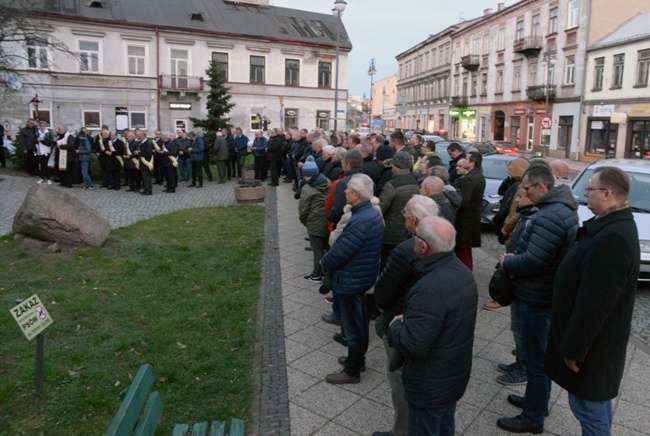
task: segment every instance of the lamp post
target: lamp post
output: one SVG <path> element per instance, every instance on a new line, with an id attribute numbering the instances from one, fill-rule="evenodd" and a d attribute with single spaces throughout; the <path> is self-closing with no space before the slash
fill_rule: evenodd
<path id="1" fill-rule="evenodd" d="M 370 103 L 368 106 L 368 123 L 370 131 L 372 131 L 372 110 L 373 88 L 373 77 L 376 73 L 375 62 L 375 58 L 371 58 L 368 73 L 370 77 Z"/>
<path id="2" fill-rule="evenodd" d="M 338 117 L 338 101 L 339 79 L 339 67 L 340 45 L 340 37 L 341 17 L 346 7 L 347 3 L 342 0 L 336 0 L 334 4 L 334 8 L 332 10 L 333 16 L 337 18 L 336 50 L 336 60 L 335 83 L 335 97 L 334 104 L 335 108 L 334 123 L 334 130 L 338 131 L 337 125 Z"/>
<path id="3" fill-rule="evenodd" d="M 406 114 L 407 110 L 406 106 L 403 102 L 404 98 L 404 95 L 402 91 L 399 91 L 398 96 L 398 101 L 395 106 L 397 112 L 400 114 L 402 123 L 401 124 L 401 129 L 404 130 L 404 115 Z"/>
<path id="4" fill-rule="evenodd" d="M 384 116 L 385 104 L 385 100 L 388 94 L 384 90 L 382 93 L 382 109 L 381 118 L 382 128 L 381 126 L 382 132 L 382 136 L 384 133 L 384 127 L 385 129 L 384 122 Z"/>
<path id="5" fill-rule="evenodd" d="M 549 100 L 549 96 L 553 82 L 554 70 L 554 66 L 557 61 L 555 53 L 547 50 L 543 55 L 543 59 L 541 63 L 546 69 L 545 97 L 545 110 L 548 115 L 549 113 L 548 108 Z M 553 71 L 553 73 L 550 72 Z"/>

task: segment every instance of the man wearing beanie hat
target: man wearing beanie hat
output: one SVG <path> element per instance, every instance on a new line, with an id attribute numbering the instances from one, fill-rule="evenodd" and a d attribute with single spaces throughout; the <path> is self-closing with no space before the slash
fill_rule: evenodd
<path id="1" fill-rule="evenodd" d="M 406 239 L 405 226 L 405 217 L 401 212 L 413 195 L 419 194 L 419 187 L 411 172 L 413 165 L 413 159 L 412 155 L 405 151 L 398 151 L 392 159 L 392 176 L 388 182 L 384 185 L 379 195 L 380 205 L 385 222 L 384 235 L 384 240 L 382 249 L 380 271 L 382 270 L 389 255 L 393 248 Z"/>
<path id="2" fill-rule="evenodd" d="M 319 173 L 318 168 L 315 161 L 313 156 L 308 156 L 302 168 L 302 172 L 303 176 L 314 177 L 312 176 L 317 176 Z"/>

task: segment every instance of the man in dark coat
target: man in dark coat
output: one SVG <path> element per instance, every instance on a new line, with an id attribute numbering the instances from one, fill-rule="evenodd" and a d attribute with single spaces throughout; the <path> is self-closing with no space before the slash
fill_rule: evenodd
<path id="1" fill-rule="evenodd" d="M 57 128 L 57 140 L 56 142 L 59 153 L 60 186 L 72 188 L 76 172 L 78 171 L 77 166 L 77 154 L 78 144 L 75 135 L 71 135 L 66 126 L 60 124 Z M 65 159 L 61 156 L 65 153 Z"/>
<path id="2" fill-rule="evenodd" d="M 422 220 L 414 233 L 414 251 L 422 260 L 416 265 L 420 278 L 408 293 L 403 315 L 397 316 L 391 321 L 388 333 L 388 343 L 404 358 L 403 383 L 408 409 L 408 435 L 453 435 L 455 430 L 454 416 L 457 402 L 464 394 L 470 378 L 478 297 L 477 286 L 472 274 L 453 253 L 455 234 L 452 224 L 440 217 L 427 217 Z"/>
<path id="3" fill-rule="evenodd" d="M 105 139 L 102 134 L 101 142 L 104 149 L 105 165 L 107 176 L 107 188 L 120 191 L 121 187 L 121 181 L 120 174 L 124 165 L 124 161 L 123 156 L 125 152 L 125 144 L 117 136 L 115 132 L 110 132 L 107 139 Z"/>
<path id="4" fill-rule="evenodd" d="M 456 209 L 446 194 L 445 196 L 445 185 L 443 180 L 436 176 L 428 176 L 423 182 L 420 188 L 420 194 L 432 198 L 438 206 L 440 211 L 439 215 L 449 221 L 454 226 L 456 219 Z"/>
<path id="5" fill-rule="evenodd" d="M 626 173 L 615 167 L 601 167 L 596 169 L 585 192 L 589 208 L 595 215 L 578 230 L 576 243 L 563 260 L 555 278 L 551 321 L 546 359 L 546 369 L 552 380 L 568 391 L 569 405 L 574 415 L 581 423 L 583 434 L 609 435 L 611 431 L 612 419 L 611 399 L 617 396 L 624 369 L 639 270 L 640 256 L 638 232 L 629 203 L 630 181 Z"/>
<path id="6" fill-rule="evenodd" d="M 523 174 L 520 187 L 538 209 L 528 225 L 523 231 L 517 250 L 502 257 L 500 263 L 504 272 L 512 277 L 519 314 L 521 329 L 522 354 L 521 359 L 526 371 L 527 383 L 524 397 L 512 394 L 508 398 L 508 402 L 523 409 L 522 413 L 514 417 L 497 419 L 497 425 L 503 429 L 515 433 L 530 432 L 536 434 L 542 433 L 544 429 L 544 419 L 547 412 L 551 389 L 551 381 L 544 369 L 544 362 L 547 345 L 553 293 L 553 282 L 559 265 L 575 239 L 578 227 L 577 204 L 569 187 L 565 185 L 554 187 L 555 179 L 548 166 L 540 165 L 531 165 Z"/>
<path id="7" fill-rule="evenodd" d="M 228 151 L 228 159 L 226 165 L 227 178 L 229 181 L 232 177 L 236 177 L 237 160 L 236 151 L 236 144 L 234 140 L 234 136 L 231 129 L 230 133 L 226 128 L 221 129 L 222 137 L 226 140 Z"/>
<path id="8" fill-rule="evenodd" d="M 279 186 L 279 178 L 282 162 L 282 151 L 284 144 L 284 133 L 280 128 L 276 129 L 268 129 L 269 139 L 266 152 L 267 154 L 267 161 L 271 179 L 270 186 Z"/>
<path id="9" fill-rule="evenodd" d="M 460 190 L 462 197 L 462 202 L 457 211 L 455 227 L 457 231 L 456 248 L 456 253 L 460 260 L 471 270 L 473 269 L 472 247 L 481 247 L 481 229 L 480 222 L 483 196 L 486 184 L 485 178 L 482 173 L 482 156 L 478 153 L 470 153 L 467 159 L 462 162 L 467 164 L 467 172 L 460 186 Z"/>
<path id="10" fill-rule="evenodd" d="M 341 319 L 348 341 L 348 355 L 338 360 L 345 367 L 340 371 L 327 375 L 326 382 L 333 384 L 359 383 L 361 370 L 365 365 L 365 354 L 368 348 L 369 339 L 368 324 L 368 315 L 366 307 L 365 294 L 375 283 L 378 272 L 381 248 L 383 240 L 383 220 L 380 213 L 372 207 L 370 200 L 373 196 L 373 184 L 369 177 L 364 174 L 356 174 L 350 179 L 345 190 L 347 201 L 352 207 L 350 219 L 332 247 L 323 257 L 321 261 L 323 268 L 331 270 L 333 294 L 338 298 L 341 312 Z"/>
<path id="11" fill-rule="evenodd" d="M 203 171 L 202 171 L 204 155 L 204 149 L 205 147 L 202 138 L 192 131 L 188 134 L 191 142 L 188 151 L 190 153 L 190 157 L 192 169 L 192 179 L 191 184 L 187 186 L 189 187 L 203 188 Z"/>
<path id="12" fill-rule="evenodd" d="M 251 150 L 254 157 L 254 178 L 258 180 L 265 181 L 267 178 L 267 154 L 268 140 L 263 135 L 263 131 L 259 130 L 255 132 L 255 138 L 252 145 Z"/>
<path id="13" fill-rule="evenodd" d="M 153 156 L 154 152 L 153 139 L 148 139 L 143 131 L 137 129 L 136 134 L 136 138 L 139 143 L 139 148 L 135 154 L 140 160 L 140 173 L 142 180 L 143 191 L 141 195 L 152 195 L 152 183 L 151 176 L 153 169 Z"/>
<path id="14" fill-rule="evenodd" d="M 374 158 L 374 149 L 373 145 L 369 142 L 364 142 L 361 146 L 361 151 L 363 156 L 363 160 L 362 171 L 370 177 L 373 181 L 376 187 L 379 180 L 383 166 L 378 162 Z M 375 195 L 377 195 L 376 188 L 375 190 Z"/>
<path id="15" fill-rule="evenodd" d="M 225 183 L 226 175 L 226 166 L 228 162 L 229 156 L 228 144 L 226 139 L 223 135 L 225 130 L 227 134 L 227 129 L 222 129 L 220 133 L 218 133 L 214 143 L 214 153 L 216 157 L 216 162 L 217 170 L 219 177 L 219 184 Z"/>
<path id="16" fill-rule="evenodd" d="M 456 168 L 459 161 L 466 158 L 466 154 L 462 146 L 456 142 L 452 142 L 447 148 L 448 153 L 452 159 L 449 163 L 449 183 L 454 185 L 455 180 L 461 176 L 456 172 Z"/>
<path id="17" fill-rule="evenodd" d="M 19 131 L 19 142 L 24 151 L 25 159 L 25 169 L 29 175 L 36 175 L 38 171 L 37 143 L 38 137 L 36 124 L 34 119 L 31 118 L 27 120 L 26 126 Z"/>
<path id="18" fill-rule="evenodd" d="M 170 193 L 174 193 L 177 185 L 177 168 L 178 162 L 177 158 L 178 154 L 178 149 L 176 143 L 166 134 L 162 134 L 162 142 L 160 146 L 161 150 L 162 158 L 161 162 L 163 173 L 167 189 L 163 192 Z"/>
<path id="19" fill-rule="evenodd" d="M 243 170 L 246 158 L 248 154 L 248 137 L 243 134 L 243 130 L 240 128 L 236 128 L 234 138 L 236 155 L 237 157 L 237 177 L 241 178 L 243 175 Z"/>

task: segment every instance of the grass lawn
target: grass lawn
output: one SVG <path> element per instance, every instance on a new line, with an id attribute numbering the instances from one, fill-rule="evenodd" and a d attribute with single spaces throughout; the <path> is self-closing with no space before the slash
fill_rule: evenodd
<path id="1" fill-rule="evenodd" d="M 26 252 L 10 235 L 0 239 L 0 434 L 95 435 L 106 431 L 119 406 L 118 397 L 142 364 L 151 363 L 155 379 L 153 389 L 160 392 L 164 406 L 161 433 L 171 434 L 173 424 L 226 419 L 232 416 L 248 420 L 253 389 L 251 372 L 255 345 L 256 314 L 264 233 L 264 209 L 257 206 L 234 206 L 184 211 L 144 221 L 130 227 L 113 231 L 104 247 L 68 250 L 63 253 Z M 45 331 L 45 392 L 40 398 L 34 395 L 35 365 L 35 340 L 28 343 L 9 312 L 16 298 L 25 298 L 37 292 L 55 322 Z"/>

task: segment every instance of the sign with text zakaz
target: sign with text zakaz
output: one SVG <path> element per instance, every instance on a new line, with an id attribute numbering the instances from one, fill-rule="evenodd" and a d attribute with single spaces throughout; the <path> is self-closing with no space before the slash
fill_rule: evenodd
<path id="1" fill-rule="evenodd" d="M 10 312 L 26 337 L 30 341 L 43 331 L 53 323 L 52 319 L 37 295 L 34 294 L 11 309 Z"/>

